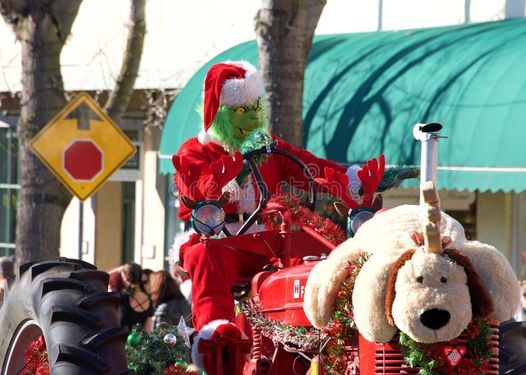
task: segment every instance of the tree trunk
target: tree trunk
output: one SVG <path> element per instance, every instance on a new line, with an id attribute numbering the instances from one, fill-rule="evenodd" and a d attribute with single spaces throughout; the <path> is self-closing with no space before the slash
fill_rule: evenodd
<path id="1" fill-rule="evenodd" d="M 297 146 L 303 146 L 302 110 L 302 104 L 304 81 L 304 72 L 315 29 L 322 11 L 327 0 L 262 0 L 262 6 L 255 18 L 255 28 L 259 51 L 260 70 L 265 82 L 268 99 L 268 112 L 270 129 L 291 143 Z"/>
<path id="2" fill-rule="evenodd" d="M 120 73 L 113 90 L 106 105 L 106 110 L 109 116 L 118 124 L 122 115 L 125 111 L 133 93 L 135 81 L 138 74 L 143 48 L 146 31 L 145 10 L 145 0 L 131 0 L 131 7 L 128 38 Z"/>
<path id="3" fill-rule="evenodd" d="M 22 84 L 21 113 L 17 128 L 19 147 L 20 182 L 21 186 L 17 209 L 16 250 L 17 265 L 32 260 L 56 257 L 59 253 L 61 221 L 66 208 L 71 199 L 71 195 L 53 175 L 30 150 L 29 143 L 36 134 L 65 104 L 63 84 L 60 69 L 60 53 L 76 16 L 81 0 L 42 2 L 18 0 L 1 0 L 0 11 L 5 20 L 12 26 L 22 48 Z"/>

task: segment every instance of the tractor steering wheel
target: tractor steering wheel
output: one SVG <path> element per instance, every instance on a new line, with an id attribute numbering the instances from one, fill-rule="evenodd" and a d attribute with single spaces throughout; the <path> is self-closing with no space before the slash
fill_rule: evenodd
<path id="1" fill-rule="evenodd" d="M 245 153 L 243 156 L 245 167 L 249 168 L 256 181 L 259 193 L 260 193 L 259 203 L 256 209 L 244 223 L 235 235 L 240 235 L 244 233 L 255 223 L 257 219 L 261 217 L 262 212 L 271 195 L 258 167 L 257 163 L 255 159 L 257 155 L 274 154 L 272 153 L 282 155 L 290 159 L 303 169 L 308 181 L 308 189 L 309 197 L 308 202 L 306 205 L 310 210 L 314 211 L 316 203 L 316 195 L 317 197 L 314 178 L 306 164 L 299 158 L 287 151 L 278 148 L 274 145 L 269 145 L 256 150 Z M 223 230 L 227 236 L 231 236 L 225 226 Z"/>

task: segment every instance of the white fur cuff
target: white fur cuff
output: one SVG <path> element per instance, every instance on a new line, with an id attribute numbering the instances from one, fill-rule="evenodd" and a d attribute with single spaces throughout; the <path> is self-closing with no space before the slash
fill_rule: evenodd
<path id="1" fill-rule="evenodd" d="M 357 202 L 361 202 L 360 190 L 362 186 L 361 182 L 357 174 L 360 169 L 362 165 L 354 164 L 347 168 L 346 174 L 349 180 L 348 189 L 349 193 L 353 199 Z"/>
<path id="2" fill-rule="evenodd" d="M 200 368 L 204 368 L 203 359 L 203 355 L 200 353 L 198 348 L 200 340 L 205 340 L 209 339 L 213 335 L 218 326 L 225 324 L 227 324 L 230 322 L 227 320 L 213 320 L 202 327 L 198 334 L 194 338 L 191 350 L 191 354 L 192 362 Z"/>

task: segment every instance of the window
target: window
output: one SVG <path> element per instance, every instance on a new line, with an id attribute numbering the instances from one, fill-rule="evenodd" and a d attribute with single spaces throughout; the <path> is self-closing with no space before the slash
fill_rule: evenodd
<path id="1" fill-rule="evenodd" d="M 9 255 L 14 255 L 15 245 L 16 211 L 18 194 L 20 187 L 18 184 L 18 170 L 17 166 L 18 146 L 18 142 L 15 129 L 4 122 L 0 121 L 0 256 Z"/>

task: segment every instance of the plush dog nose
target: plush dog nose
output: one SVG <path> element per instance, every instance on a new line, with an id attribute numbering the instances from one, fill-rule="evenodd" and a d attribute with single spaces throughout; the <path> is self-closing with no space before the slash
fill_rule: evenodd
<path id="1" fill-rule="evenodd" d="M 440 329 L 448 323 L 450 319 L 450 314 L 448 311 L 439 309 L 431 309 L 426 311 L 420 315 L 420 320 L 424 326 L 434 330 Z"/>

